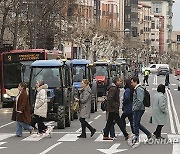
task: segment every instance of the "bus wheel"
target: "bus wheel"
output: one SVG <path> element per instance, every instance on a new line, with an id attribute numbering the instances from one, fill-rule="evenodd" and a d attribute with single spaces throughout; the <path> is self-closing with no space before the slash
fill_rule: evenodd
<path id="1" fill-rule="evenodd" d="M 60 106 L 58 107 L 57 116 L 57 125 L 58 129 L 64 129 L 65 127 L 65 111 L 64 106 Z"/>

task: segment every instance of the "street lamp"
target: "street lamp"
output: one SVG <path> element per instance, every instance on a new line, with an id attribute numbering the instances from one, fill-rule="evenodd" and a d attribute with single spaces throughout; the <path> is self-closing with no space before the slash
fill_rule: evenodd
<path id="1" fill-rule="evenodd" d="M 84 43 L 86 47 L 86 59 L 90 58 L 89 57 L 89 51 L 90 43 L 91 43 L 89 39 L 87 38 L 84 42 Z"/>

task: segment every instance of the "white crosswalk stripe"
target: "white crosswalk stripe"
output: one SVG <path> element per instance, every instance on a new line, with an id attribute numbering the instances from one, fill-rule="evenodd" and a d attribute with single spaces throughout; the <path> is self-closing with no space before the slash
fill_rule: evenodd
<path id="1" fill-rule="evenodd" d="M 63 142 L 61 141 L 77 141 L 78 140 L 77 136 L 80 134 L 67 134 L 65 135 L 61 138 L 57 141 Z"/>

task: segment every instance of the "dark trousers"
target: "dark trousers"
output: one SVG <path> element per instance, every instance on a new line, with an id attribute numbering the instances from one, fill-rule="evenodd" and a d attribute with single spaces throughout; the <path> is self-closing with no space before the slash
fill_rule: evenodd
<path id="1" fill-rule="evenodd" d="M 153 134 L 157 137 L 161 137 L 161 133 L 162 127 L 165 125 L 158 125 L 155 132 Z"/>
<path id="2" fill-rule="evenodd" d="M 114 129 L 115 122 L 113 122 L 113 124 L 111 128 L 110 129 L 109 133 L 111 138 L 114 138 L 115 136 L 115 127 Z M 105 128 L 104 127 L 103 132 L 105 132 Z"/>
<path id="3" fill-rule="evenodd" d="M 85 118 L 80 118 L 79 120 L 81 123 L 82 130 L 82 134 L 85 135 L 86 133 L 86 127 L 92 132 L 93 131 L 93 127 L 86 121 L 85 122 Z"/>
<path id="4" fill-rule="evenodd" d="M 127 114 L 123 113 L 121 116 L 122 122 L 124 126 L 125 131 L 126 129 L 126 122 L 125 120 L 127 117 L 130 123 L 132 133 L 134 134 L 133 123 L 133 113 Z"/>
<path id="5" fill-rule="evenodd" d="M 145 81 L 146 82 L 148 86 L 148 75 L 144 76 L 143 84 L 144 83 L 145 85 Z"/>
<path id="6" fill-rule="evenodd" d="M 144 113 L 144 110 L 136 110 L 138 111 L 133 111 L 133 123 L 134 133 L 136 137 L 139 137 L 139 129 L 143 132 L 149 137 L 151 134 L 143 125 L 141 125 L 140 121 L 141 123 L 141 119 Z"/>
<path id="7" fill-rule="evenodd" d="M 122 121 L 118 113 L 110 112 L 109 113 L 108 118 L 105 129 L 104 136 L 104 137 L 108 137 L 109 132 L 112 126 L 113 126 L 113 122 L 115 121 L 119 127 L 125 137 L 129 136 L 128 135 L 128 134 L 124 128 Z"/>
<path id="8" fill-rule="evenodd" d="M 45 126 L 44 122 L 43 124 L 44 118 L 43 117 L 36 115 L 35 114 L 33 120 L 32 118 L 31 126 L 35 128 L 36 122 L 38 125 L 38 132 L 40 133 L 44 133 L 47 128 L 47 126 Z"/>

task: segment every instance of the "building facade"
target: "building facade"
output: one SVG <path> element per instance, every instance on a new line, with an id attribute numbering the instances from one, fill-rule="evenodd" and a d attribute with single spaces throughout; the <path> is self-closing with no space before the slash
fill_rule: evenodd
<path id="1" fill-rule="evenodd" d="M 139 1 L 145 4 L 150 5 L 152 9 L 151 10 L 152 14 L 160 17 L 160 24 L 161 24 L 165 25 L 162 31 L 162 26 L 160 25 L 161 29 L 161 32 L 160 37 L 163 36 L 164 40 L 163 42 L 164 46 L 164 48 L 162 50 L 162 43 L 161 44 L 161 51 L 164 50 L 162 54 L 165 53 L 171 52 L 172 43 L 171 42 L 172 25 L 172 16 L 173 18 L 172 8 L 174 1 L 175 0 L 161 0 L 163 1 L 155 0 L 141 0 Z"/>

